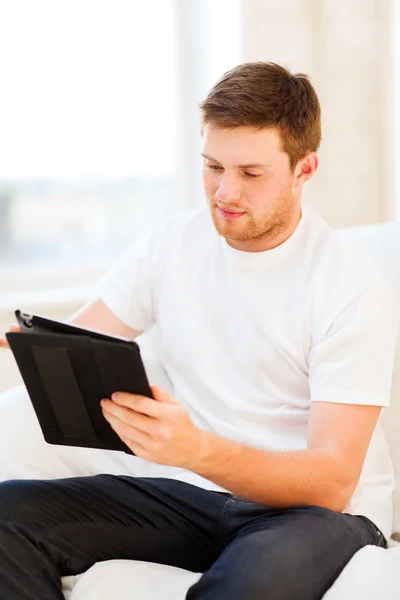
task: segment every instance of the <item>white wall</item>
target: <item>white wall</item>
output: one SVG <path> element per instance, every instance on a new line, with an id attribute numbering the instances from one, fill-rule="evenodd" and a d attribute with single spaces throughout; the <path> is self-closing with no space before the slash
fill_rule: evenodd
<path id="1" fill-rule="evenodd" d="M 263 60 L 278 62 L 292 70 L 304 72 L 310 75 L 319 95 L 322 107 L 323 139 L 320 151 L 321 164 L 317 177 L 309 184 L 304 199 L 334 226 L 365 224 L 394 219 L 395 215 L 394 187 L 395 183 L 394 156 L 394 115 L 395 109 L 393 97 L 394 61 L 394 0 L 266 0 L 242 0 L 243 61 Z"/>

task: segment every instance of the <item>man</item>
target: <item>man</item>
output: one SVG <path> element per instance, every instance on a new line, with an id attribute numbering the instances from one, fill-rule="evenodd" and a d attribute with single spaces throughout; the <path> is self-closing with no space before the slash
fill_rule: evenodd
<path id="1" fill-rule="evenodd" d="M 302 188 L 317 170 L 320 138 L 320 107 L 315 91 L 306 75 L 294 75 L 272 62 L 243 64 L 224 75 L 201 105 L 203 128 L 203 178 L 208 207 L 170 217 L 132 247 L 98 285 L 98 296 L 75 317 L 76 324 L 134 338 L 157 323 L 164 367 L 172 383 L 174 395 L 153 385 L 154 400 L 121 392 L 101 401 L 104 417 L 143 463 L 143 477 L 100 476 L 51 481 L 12 481 L 1 484 L 0 596 L 9 600 L 62 599 L 60 576 L 83 572 L 99 560 L 127 558 L 163 563 L 205 573 L 187 594 L 187 600 L 318 600 L 328 590 L 355 552 L 367 544 L 385 547 L 390 530 L 392 479 L 391 466 L 377 432 L 381 408 L 388 405 L 399 311 L 395 296 L 382 276 L 370 264 L 343 245 L 325 222 L 301 203 Z"/>

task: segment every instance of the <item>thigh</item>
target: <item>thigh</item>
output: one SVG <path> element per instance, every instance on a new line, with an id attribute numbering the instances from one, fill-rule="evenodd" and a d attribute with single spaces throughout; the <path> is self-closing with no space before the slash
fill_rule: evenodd
<path id="1" fill-rule="evenodd" d="M 163 479 L 132 478 L 123 476 L 99 475 L 99 476 L 40 481 L 8 481 L 0 484 L 0 523 L 14 523 L 31 532 L 59 570 L 61 575 L 69 575 L 83 572 L 96 562 L 112 559 L 133 559 L 168 564 L 195 571 L 205 571 L 215 559 L 217 550 L 214 538 L 217 522 L 226 500 L 224 496 L 178 481 Z"/>
<path id="2" fill-rule="evenodd" d="M 374 525 L 366 519 L 339 513 L 320 507 L 301 507 L 296 509 L 276 511 L 258 510 L 256 516 L 246 519 L 245 515 L 246 509 L 232 518 L 226 545 L 217 561 L 190 590 L 187 596 L 187 600 L 197 600 L 217 597 L 221 600 L 278 600 L 320 600 L 355 553 L 367 544 L 379 545 L 381 539 Z"/>

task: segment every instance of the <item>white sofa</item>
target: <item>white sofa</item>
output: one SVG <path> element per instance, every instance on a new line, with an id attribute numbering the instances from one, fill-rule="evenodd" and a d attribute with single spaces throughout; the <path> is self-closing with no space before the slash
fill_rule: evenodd
<path id="1" fill-rule="evenodd" d="M 136 475 L 138 464 L 135 459 L 121 453 L 49 446 L 44 442 L 24 387 L 18 386 L 0 396 L 0 449 L 2 460 L 0 464 L 0 480 L 12 478 L 49 478 L 105 472 Z M 392 406 L 384 412 L 382 421 L 394 465 L 398 486 L 394 499 L 394 535 L 389 550 L 368 546 L 359 551 L 350 562 L 329 591 L 324 595 L 324 600 L 373 600 L 383 597 L 389 599 L 400 598 L 400 544 L 396 545 L 396 536 L 400 542 L 400 338 L 399 341 L 393 383 Z M 63 579 L 65 598 L 71 600 L 184 600 L 187 590 L 201 575 L 166 566 L 134 561 L 115 560 L 96 564 L 84 574 Z M 373 226 L 352 228 L 340 230 L 340 235 L 366 252 L 379 266 L 395 288 L 400 299 L 400 223 L 389 223 Z M 156 331 L 140 340 L 141 347 L 152 381 L 168 387 L 169 383 L 155 358 Z"/>

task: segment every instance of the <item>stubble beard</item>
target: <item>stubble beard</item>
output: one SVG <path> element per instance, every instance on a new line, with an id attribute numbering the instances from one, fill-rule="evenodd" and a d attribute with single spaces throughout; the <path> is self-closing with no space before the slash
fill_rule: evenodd
<path id="1" fill-rule="evenodd" d="M 280 236 L 282 232 L 290 225 L 293 207 L 293 196 L 289 191 L 280 195 L 268 212 L 261 217 L 257 219 L 248 212 L 244 215 L 231 221 L 222 219 L 218 214 L 218 208 L 212 201 L 211 215 L 214 226 L 218 233 L 227 240 L 238 241 L 248 241 L 253 240 L 268 239 L 272 240 Z"/>

